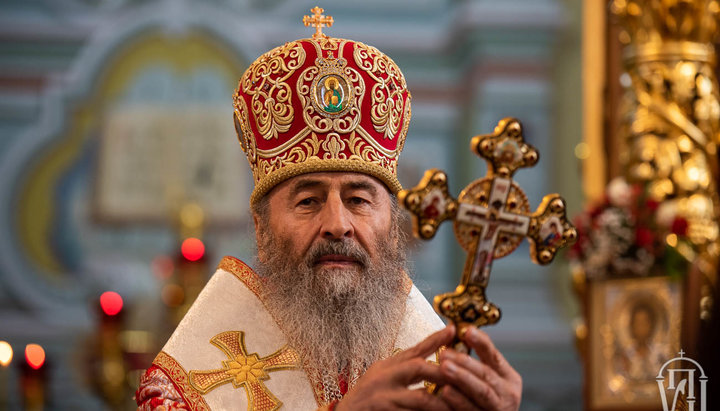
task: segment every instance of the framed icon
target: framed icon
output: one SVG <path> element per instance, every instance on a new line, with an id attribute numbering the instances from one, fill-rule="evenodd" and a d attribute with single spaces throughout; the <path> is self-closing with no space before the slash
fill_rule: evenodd
<path id="1" fill-rule="evenodd" d="M 665 362 L 674 357 L 680 348 L 681 302 L 681 283 L 664 276 L 641 278 L 608 280 L 588 283 L 588 307 L 589 329 L 586 386 L 587 408 L 591 410 L 661 410 L 661 400 L 656 377 Z"/>

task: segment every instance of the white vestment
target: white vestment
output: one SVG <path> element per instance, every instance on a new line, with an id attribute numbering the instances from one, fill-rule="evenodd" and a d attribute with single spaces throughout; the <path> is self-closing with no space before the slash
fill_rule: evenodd
<path id="1" fill-rule="evenodd" d="M 259 297 L 260 278 L 243 262 L 232 257 L 224 257 L 212 277 L 144 376 L 136 396 L 140 409 L 151 409 L 163 405 L 169 408 L 179 405 L 195 410 L 268 410 L 283 409 L 300 411 L 314 410 L 328 402 L 322 381 L 314 381 L 302 367 L 297 366 L 297 353 L 287 345 L 287 339 Z M 414 346 L 430 334 L 445 326 L 416 287 L 407 279 L 408 294 L 406 308 L 395 342 L 393 352 Z"/>

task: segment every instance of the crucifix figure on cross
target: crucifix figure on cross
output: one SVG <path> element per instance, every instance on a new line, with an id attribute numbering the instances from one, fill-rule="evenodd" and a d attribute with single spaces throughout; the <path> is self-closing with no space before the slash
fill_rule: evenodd
<path id="1" fill-rule="evenodd" d="M 546 195 L 535 213 L 531 213 L 529 203 L 523 191 L 512 179 L 516 170 L 535 165 L 538 160 L 538 151 L 524 141 L 521 124 L 514 118 L 505 118 L 499 122 L 493 134 L 474 136 L 471 142 L 471 150 L 488 162 L 488 172 L 485 177 L 472 182 L 463 190 L 457 200 L 449 194 L 447 176 L 442 170 L 429 169 L 416 187 L 398 193 L 399 203 L 412 214 L 414 235 L 426 240 L 432 239 L 443 220 L 454 220 L 454 229 L 457 240 L 468 254 L 460 283 L 454 292 L 441 294 L 434 298 L 434 307 L 437 312 L 455 323 L 459 338 L 470 326 L 477 327 L 494 324 L 500 319 L 500 309 L 487 299 L 485 293 L 489 280 L 493 260 L 506 256 L 516 249 L 526 236 L 531 242 L 531 256 L 534 262 L 543 265 L 550 263 L 559 249 L 573 243 L 578 235 L 566 216 L 564 200 L 557 194 Z M 456 338 L 456 348 L 467 350 Z"/>

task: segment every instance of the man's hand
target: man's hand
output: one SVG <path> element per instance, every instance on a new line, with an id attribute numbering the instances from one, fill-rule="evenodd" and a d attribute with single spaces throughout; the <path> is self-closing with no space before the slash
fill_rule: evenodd
<path id="1" fill-rule="evenodd" d="M 437 351 L 441 346 L 450 344 L 453 339 L 455 332 L 454 327 L 450 326 L 431 335 L 417 345 L 385 360 L 379 361 L 372 365 L 356 384 L 336 406 L 335 411 L 376 410 L 397 410 L 418 409 L 436 411 L 451 411 L 450 406 L 441 398 L 428 393 L 425 389 L 409 390 L 408 386 L 424 380 L 444 384 L 449 381 L 444 372 L 435 364 L 427 362 L 425 358 Z"/>
<path id="2" fill-rule="evenodd" d="M 476 352 L 481 361 L 451 349 L 444 350 L 440 356 L 441 369 L 446 378 L 447 382 L 440 392 L 440 397 L 454 410 L 474 410 L 515 411 L 519 408 L 522 391 L 522 380 L 520 375 L 513 369 L 502 355 L 496 348 L 487 334 L 473 327 L 469 327 L 463 338 L 465 344 Z"/>
<path id="3" fill-rule="evenodd" d="M 413 409 L 435 411 L 472 410 L 515 411 L 519 408 L 522 390 L 522 379 L 495 347 L 487 334 L 474 328 L 469 328 L 463 339 L 467 346 L 476 351 L 481 361 L 451 349 L 444 350 L 440 356 L 440 366 L 428 362 L 424 359 L 438 350 L 441 346 L 450 344 L 455 334 L 455 327 L 450 325 L 444 329 L 433 334 L 415 346 L 390 358 L 373 364 L 337 406 L 335 411 Z M 407 386 L 425 380 L 442 386 L 439 396 L 430 395 L 425 389 L 409 390 Z"/>

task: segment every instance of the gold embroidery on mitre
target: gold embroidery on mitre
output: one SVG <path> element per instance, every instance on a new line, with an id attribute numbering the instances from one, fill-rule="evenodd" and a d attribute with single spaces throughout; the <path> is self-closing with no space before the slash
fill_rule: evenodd
<path id="1" fill-rule="evenodd" d="M 401 189 L 397 176 L 397 159 L 404 145 L 410 118 L 410 96 L 404 77 L 395 63 L 376 48 L 355 41 L 333 38 L 322 34 L 311 39 L 297 40 L 276 48 L 262 56 L 248 68 L 242 78 L 234 99 L 236 127 L 239 131 L 241 145 L 247 154 L 256 184 L 249 202 L 253 205 L 274 186 L 290 177 L 307 172 L 332 171 L 362 172 L 381 179 L 394 193 Z M 272 148 L 260 149 L 255 138 L 267 140 L 284 140 L 282 144 L 269 144 Z M 361 124 L 363 114 L 371 117 L 365 129 Z M 382 140 L 395 141 L 392 148 L 383 147 Z M 315 55 L 305 53 L 308 45 L 315 47 Z M 301 104 L 292 104 L 295 95 Z M 307 60 L 310 56 L 315 59 L 312 65 Z M 298 130 L 290 135 L 290 129 Z"/>
<path id="2" fill-rule="evenodd" d="M 303 118 L 307 127 L 315 133 L 326 133 L 332 131 L 345 134 L 362 127 L 359 124 L 362 117 L 360 101 L 365 92 L 365 84 L 363 78 L 357 70 L 347 66 L 347 60 L 340 54 L 345 47 L 347 40 L 337 40 L 341 43 L 338 47 L 338 58 L 334 57 L 331 52 L 327 58 L 322 57 L 322 50 L 314 43 L 319 57 L 315 59 L 315 64 L 306 68 L 299 77 L 296 87 L 298 95 L 302 105 Z M 333 102 L 336 97 L 338 102 Z"/>
<path id="3" fill-rule="evenodd" d="M 394 61 L 377 49 L 356 41 L 353 56 L 357 65 L 376 81 L 369 93 L 372 99 L 371 119 L 376 131 L 383 134 L 384 138 L 393 140 L 403 126 L 402 119 L 406 111 L 405 106 L 410 103 L 403 98 L 403 92 L 407 91 L 407 86 L 403 75 Z"/>
<path id="4" fill-rule="evenodd" d="M 350 108 L 354 106 L 354 99 L 352 83 L 348 77 L 344 74 L 346 68 L 347 62 L 344 58 L 336 58 L 330 56 L 327 58 L 316 58 L 316 65 L 318 68 L 318 73 L 311 86 L 311 100 L 317 112 L 333 118 L 339 117 L 346 113 Z"/>
<path id="5" fill-rule="evenodd" d="M 323 142 L 322 145 L 323 148 L 326 152 L 323 157 L 323 159 L 346 159 L 347 155 L 341 152 L 345 150 L 346 144 L 342 140 L 336 133 L 330 133 Z"/>
<path id="6" fill-rule="evenodd" d="M 322 38 L 318 39 L 313 39 L 317 45 L 321 50 L 330 51 L 338 51 L 342 42 L 343 46 L 346 40 L 326 36 Z M 322 52 L 318 52 L 318 56 L 322 56 Z"/>
<path id="7" fill-rule="evenodd" d="M 235 105 L 236 130 L 239 124 L 240 129 L 240 133 L 238 133 L 238 137 L 242 149 L 246 154 L 250 164 L 254 165 L 258 154 L 257 149 L 256 142 L 251 130 L 247 116 L 248 114 L 248 109 L 245 100 L 237 94 L 240 92 L 236 90 Z M 255 173 L 255 167 L 253 166 L 253 173 Z"/>
<path id="8" fill-rule="evenodd" d="M 397 163 L 397 156 L 387 157 L 379 154 L 378 149 L 371 137 L 363 137 L 359 128 L 358 132 L 352 131 L 347 139 L 343 139 L 335 133 L 328 134 L 322 142 L 315 133 L 284 153 L 268 159 L 258 158 L 254 166 L 256 186 L 253 196 L 257 193 L 263 193 L 280 182 L 297 175 L 310 172 L 335 171 L 361 172 L 375 176 L 385 183 L 393 192 L 402 188 L 395 178 Z M 341 152 L 347 147 L 350 152 L 350 156 Z M 255 197 L 251 197 L 251 202 L 255 201 Z M 327 152 L 321 154 L 321 149 Z"/>
<path id="9" fill-rule="evenodd" d="M 242 78 L 242 91 L 252 98 L 250 103 L 255 119 L 255 124 L 260 135 L 267 140 L 278 137 L 279 133 L 286 133 L 290 128 L 294 119 L 294 110 L 292 106 L 292 87 L 286 82 L 296 70 L 304 64 L 306 56 L 305 50 L 299 42 L 294 41 L 276 48 L 265 54 L 251 64 Z"/>
<path id="10" fill-rule="evenodd" d="M 261 357 L 256 353 L 248 354 L 245 345 L 243 331 L 229 331 L 218 334 L 209 341 L 224 352 L 229 359 L 222 362 L 224 368 L 204 371 L 191 370 L 189 374 L 190 385 L 204 395 L 223 384 L 232 383 L 234 388 L 245 387 L 248 403 L 248 410 L 271 411 L 279 409 L 282 404 L 267 388 L 263 382 L 270 379 L 269 371 L 298 368 L 299 357 L 296 351 L 291 348 L 284 346 L 269 356 Z"/>

